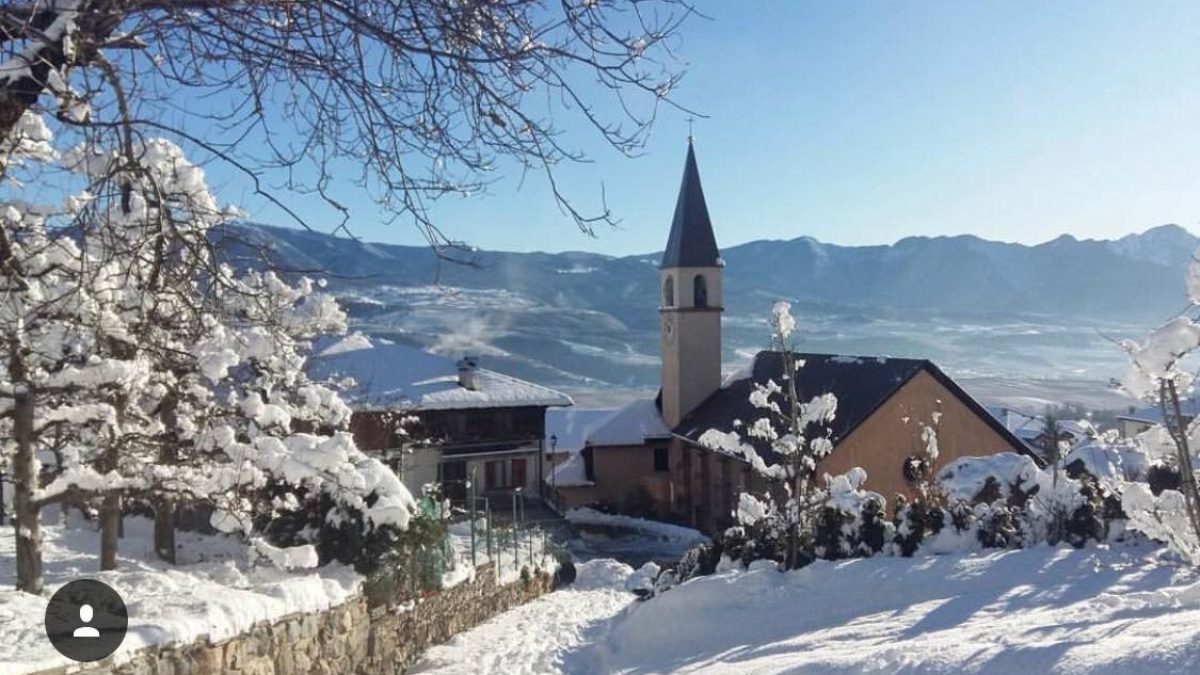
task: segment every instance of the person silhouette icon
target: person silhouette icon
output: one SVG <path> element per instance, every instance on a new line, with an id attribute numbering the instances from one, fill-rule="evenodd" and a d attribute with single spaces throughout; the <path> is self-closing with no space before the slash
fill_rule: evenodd
<path id="1" fill-rule="evenodd" d="M 45 635 L 58 653 L 76 662 L 89 663 L 102 660 L 112 655 L 122 644 L 129 628 L 129 611 L 120 595 L 115 589 L 96 579 L 76 579 L 65 584 L 55 591 L 45 609 L 44 620 Z"/>
<path id="2" fill-rule="evenodd" d="M 83 625 L 73 630 L 73 637 L 78 638 L 100 638 L 100 633 L 95 627 L 87 625 Z M 91 623 L 93 616 L 93 607 L 89 604 L 82 604 L 79 609 L 79 616 L 81 621 L 85 624 Z"/>

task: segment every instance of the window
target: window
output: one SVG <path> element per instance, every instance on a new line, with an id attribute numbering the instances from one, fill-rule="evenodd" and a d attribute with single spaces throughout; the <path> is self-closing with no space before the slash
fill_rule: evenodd
<path id="1" fill-rule="evenodd" d="M 668 275 L 664 283 L 663 292 L 663 307 L 670 307 L 674 306 L 674 285 L 672 276 Z"/>
<path id="2" fill-rule="evenodd" d="M 702 274 L 698 274 L 694 277 L 693 284 L 694 307 L 708 307 L 708 299 L 706 278 Z"/>
<path id="3" fill-rule="evenodd" d="M 523 457 L 518 459 L 489 461 L 485 463 L 485 490 L 511 489 L 524 486 L 526 481 L 526 461 Z"/>
<path id="4" fill-rule="evenodd" d="M 669 471 L 669 447 L 664 446 L 654 448 L 654 472 L 665 472 Z"/>

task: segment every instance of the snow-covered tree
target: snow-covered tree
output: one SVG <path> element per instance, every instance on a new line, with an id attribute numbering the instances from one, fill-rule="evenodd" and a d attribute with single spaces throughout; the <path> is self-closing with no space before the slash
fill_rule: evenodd
<path id="1" fill-rule="evenodd" d="M 391 470 L 357 450 L 346 428 L 351 414 L 332 389 L 308 380 L 302 369 L 314 336 L 345 330 L 345 314 L 309 279 L 292 285 L 270 272 L 238 273 L 220 262 L 209 248 L 212 232 L 227 216 L 207 188 L 202 172 L 170 141 L 127 136 L 115 152 L 90 144 L 59 155 L 51 148 L 49 132 L 36 116 L 28 115 L 28 134 L 9 153 L 8 168 L 39 164 L 73 172 L 85 186 L 57 209 L 33 204 L 13 174 L 6 174 L 0 214 L 0 283 L 5 293 L 0 321 L 8 359 L 0 384 L 0 430 L 9 432 L 0 448 L 14 466 L 19 588 L 40 592 L 40 507 L 68 497 L 101 500 L 101 567 L 114 566 L 122 496 L 150 499 L 164 515 L 177 499 L 214 505 L 213 526 L 247 535 L 280 512 L 305 508 L 303 496 L 325 496 L 332 520 L 354 520 L 365 528 L 405 528 L 415 503 Z M 53 445 L 63 459 L 57 475 L 43 486 L 37 454 Z M 275 497 L 264 504 L 261 495 L 269 488 Z M 171 557 L 169 540 L 159 553 Z M 171 522 L 162 518 L 164 540 Z"/>
<path id="2" fill-rule="evenodd" d="M 1134 396 L 1157 405 L 1162 413 L 1165 427 L 1174 443 L 1176 468 L 1180 475 L 1181 505 L 1185 518 L 1166 518 L 1173 522 L 1186 521 L 1190 528 L 1186 552 L 1200 563 L 1200 491 L 1197 486 L 1194 449 L 1200 447 L 1200 426 L 1195 419 L 1189 425 L 1181 410 L 1180 400 L 1193 393 L 1193 374 L 1183 367 L 1183 360 L 1200 348 L 1200 321 L 1184 312 L 1141 339 L 1123 339 L 1121 346 L 1132 361 L 1122 382 L 1123 387 Z M 1190 263 L 1185 281 L 1191 310 L 1200 307 L 1200 252 Z"/>
<path id="3" fill-rule="evenodd" d="M 774 305 L 770 322 L 772 347 L 780 352 L 783 365 L 782 382 L 757 383 L 749 398 L 752 405 L 763 413 L 761 417 L 746 424 L 743 431 L 722 432 L 713 428 L 700 436 L 700 443 L 714 450 L 729 453 L 743 459 L 773 487 L 764 496 L 742 495 L 739 499 L 738 520 L 746 527 L 761 521 L 773 522 L 785 547 L 784 567 L 788 569 L 804 565 L 806 552 L 811 546 L 815 518 L 824 501 L 824 490 L 817 480 L 817 463 L 833 450 L 828 426 L 836 414 L 837 400 L 831 393 L 822 394 L 807 401 L 801 400 L 796 384 L 804 364 L 795 351 L 792 336 L 795 326 L 789 303 L 779 302 Z M 760 444 L 776 456 L 777 460 L 768 464 L 755 446 Z"/>

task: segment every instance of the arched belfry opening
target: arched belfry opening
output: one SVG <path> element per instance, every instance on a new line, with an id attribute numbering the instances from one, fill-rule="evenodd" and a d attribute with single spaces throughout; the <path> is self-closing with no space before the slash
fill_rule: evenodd
<path id="1" fill-rule="evenodd" d="M 693 306 L 702 308 L 708 306 L 708 293 L 707 280 L 703 274 L 696 274 L 693 280 Z"/>
<path id="2" fill-rule="evenodd" d="M 671 307 L 675 306 L 675 297 L 673 276 L 667 274 L 663 287 L 663 307 Z"/>

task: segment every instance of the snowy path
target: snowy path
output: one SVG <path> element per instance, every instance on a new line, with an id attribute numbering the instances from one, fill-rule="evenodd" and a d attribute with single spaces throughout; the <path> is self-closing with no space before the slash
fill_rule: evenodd
<path id="1" fill-rule="evenodd" d="M 634 595 L 624 590 L 624 582 L 632 570 L 626 565 L 610 560 L 594 560 L 580 565 L 578 578 L 575 584 L 504 613 L 490 621 L 457 636 L 448 643 L 430 649 L 421 661 L 408 671 L 412 673 L 436 673 L 448 675 L 513 675 L 557 673 L 579 674 L 596 672 L 581 649 L 598 639 L 609 619 L 634 600 Z"/>

